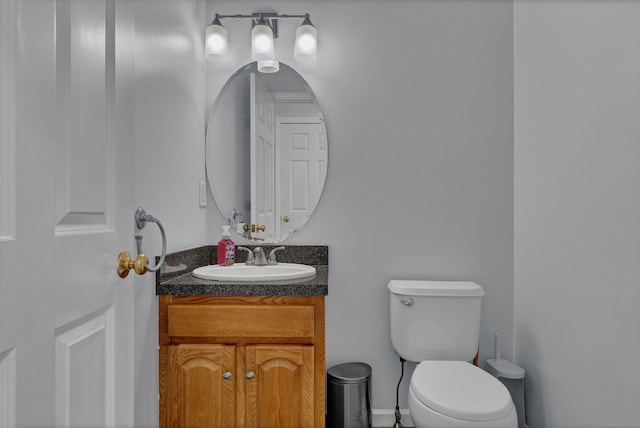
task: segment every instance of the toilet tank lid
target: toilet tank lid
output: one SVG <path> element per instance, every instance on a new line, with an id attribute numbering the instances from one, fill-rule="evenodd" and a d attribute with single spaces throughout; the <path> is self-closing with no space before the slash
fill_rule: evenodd
<path id="1" fill-rule="evenodd" d="M 388 288 L 393 294 L 420 296 L 466 296 L 479 297 L 485 294 L 481 286 L 474 282 L 468 281 L 440 281 L 418 280 L 391 280 L 388 284 Z"/>

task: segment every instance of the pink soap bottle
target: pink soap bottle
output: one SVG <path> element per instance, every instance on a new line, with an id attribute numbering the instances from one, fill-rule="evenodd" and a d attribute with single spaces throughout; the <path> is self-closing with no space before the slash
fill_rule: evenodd
<path id="1" fill-rule="evenodd" d="M 230 238 L 230 226 L 226 225 L 221 227 L 223 228 L 222 239 L 218 242 L 217 251 L 217 264 L 223 266 L 229 266 L 234 264 L 235 260 L 235 246 L 234 242 Z"/>

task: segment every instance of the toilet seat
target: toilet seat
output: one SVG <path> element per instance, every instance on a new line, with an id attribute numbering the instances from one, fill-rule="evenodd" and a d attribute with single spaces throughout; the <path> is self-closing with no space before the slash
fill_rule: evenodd
<path id="1" fill-rule="evenodd" d="M 491 421 L 507 417 L 512 411 L 514 407 L 509 392 L 501 382 L 476 366 L 464 361 L 423 361 L 416 368 L 411 379 L 411 390 L 419 402 L 436 412 L 453 418 L 471 421 Z"/>

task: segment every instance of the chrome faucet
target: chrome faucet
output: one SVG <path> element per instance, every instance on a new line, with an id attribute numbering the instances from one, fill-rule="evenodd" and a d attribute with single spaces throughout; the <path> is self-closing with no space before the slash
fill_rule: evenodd
<path id="1" fill-rule="evenodd" d="M 286 248 L 283 246 L 277 247 L 271 250 L 267 259 L 263 247 L 256 247 L 252 250 L 246 247 L 238 246 L 237 249 L 239 250 L 243 250 L 247 252 L 247 259 L 245 263 L 247 265 L 263 266 L 268 265 L 274 265 L 278 264 L 276 257 L 276 252 Z"/>
<path id="2" fill-rule="evenodd" d="M 263 266 L 268 264 L 268 262 L 263 249 L 261 248 L 263 247 L 257 247 L 253 249 L 254 257 L 254 263 L 252 264 L 259 266 Z"/>

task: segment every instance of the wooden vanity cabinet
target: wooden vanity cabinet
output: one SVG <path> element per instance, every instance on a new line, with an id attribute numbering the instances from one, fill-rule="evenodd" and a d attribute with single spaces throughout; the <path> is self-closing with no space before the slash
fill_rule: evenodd
<path id="1" fill-rule="evenodd" d="M 170 296 L 162 295 L 159 302 L 159 347 L 160 427 L 314 428 L 323 428 L 325 421 L 325 363 L 324 296 L 245 296 L 223 297 Z"/>

